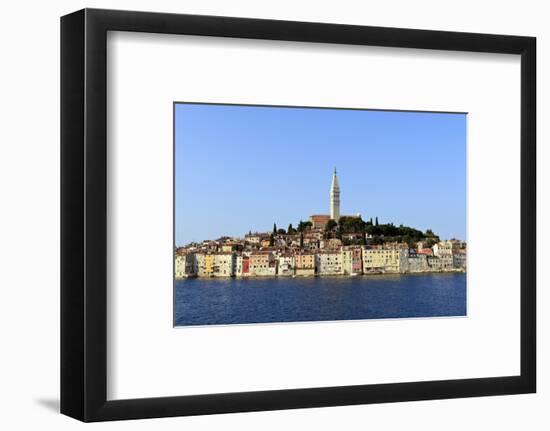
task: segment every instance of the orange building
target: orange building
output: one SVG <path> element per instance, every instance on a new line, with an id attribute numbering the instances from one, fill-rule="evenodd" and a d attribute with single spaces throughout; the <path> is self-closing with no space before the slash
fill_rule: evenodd
<path id="1" fill-rule="evenodd" d="M 296 275 L 300 275 L 304 276 L 309 275 L 315 275 L 315 253 L 296 253 L 295 256 L 295 261 Z"/>

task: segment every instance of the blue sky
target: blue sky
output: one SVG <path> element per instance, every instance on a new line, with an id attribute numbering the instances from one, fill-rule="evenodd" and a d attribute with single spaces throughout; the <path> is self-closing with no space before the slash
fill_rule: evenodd
<path id="1" fill-rule="evenodd" d="M 271 107 L 223 105 L 175 104 L 175 232 L 177 245 L 223 236 L 241 236 L 250 231 L 271 231 L 274 222 L 286 229 L 291 222 L 295 227 L 300 219 L 307 220 L 310 214 L 329 214 L 329 191 L 333 168 L 337 168 L 341 191 L 341 214 L 361 213 L 364 220 L 377 216 L 380 223 L 404 224 L 423 230 L 430 228 L 443 238 L 466 238 L 466 114 Z"/>

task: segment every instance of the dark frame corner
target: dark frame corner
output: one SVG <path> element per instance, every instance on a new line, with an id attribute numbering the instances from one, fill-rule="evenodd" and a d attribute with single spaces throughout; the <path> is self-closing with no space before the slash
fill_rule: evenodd
<path id="1" fill-rule="evenodd" d="M 536 59 L 536 38 L 511 36 L 327 24 L 221 17 L 84 9 L 61 18 L 61 413 L 83 421 L 99 421 L 345 405 L 529 393 L 536 392 Z M 520 376 L 301 389 L 107 401 L 106 253 L 107 249 L 106 108 L 106 35 L 109 30 L 345 44 L 513 54 L 521 55 L 521 372 Z"/>

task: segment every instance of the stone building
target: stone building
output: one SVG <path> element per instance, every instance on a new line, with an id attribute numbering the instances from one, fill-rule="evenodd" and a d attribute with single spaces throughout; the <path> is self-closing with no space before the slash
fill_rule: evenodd
<path id="1" fill-rule="evenodd" d="M 428 260 L 428 256 L 425 254 L 415 252 L 410 250 L 408 258 L 408 272 L 414 273 L 417 272 L 424 272 L 429 270 Z"/>
<path id="2" fill-rule="evenodd" d="M 341 250 L 337 250 L 331 251 L 325 250 L 323 251 L 319 251 L 316 255 L 316 266 L 318 275 L 339 275 L 343 274 L 343 256 Z"/>

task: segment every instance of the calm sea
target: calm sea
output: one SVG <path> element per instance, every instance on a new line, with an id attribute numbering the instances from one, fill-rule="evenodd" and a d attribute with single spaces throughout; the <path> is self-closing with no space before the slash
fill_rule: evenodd
<path id="1" fill-rule="evenodd" d="M 176 326 L 197 325 L 310 321 L 324 321 L 414 317 L 466 316 L 466 274 L 460 273 L 445 274 L 383 275 L 348 277 L 272 278 L 236 279 L 186 279 L 176 281 L 175 298 Z"/>

